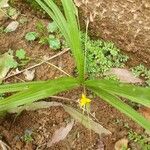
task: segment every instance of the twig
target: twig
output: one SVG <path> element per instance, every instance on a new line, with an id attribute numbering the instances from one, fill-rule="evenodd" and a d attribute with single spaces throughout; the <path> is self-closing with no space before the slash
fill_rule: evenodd
<path id="1" fill-rule="evenodd" d="M 24 72 L 27 70 L 30 70 L 39 66 L 57 57 L 67 52 L 68 50 L 69 52 L 69 48 L 67 49 L 65 49 L 61 52 L 49 58 L 48 59 L 41 62 L 35 65 L 31 66 L 16 73 L 6 76 L 4 79 L 5 80 L 11 77 L 15 76 Z"/>
<path id="2" fill-rule="evenodd" d="M 48 62 L 45 62 L 48 64 L 59 70 L 61 72 L 67 75 L 68 76 L 72 76 L 70 75 L 66 72 L 60 68 L 53 64 Z"/>

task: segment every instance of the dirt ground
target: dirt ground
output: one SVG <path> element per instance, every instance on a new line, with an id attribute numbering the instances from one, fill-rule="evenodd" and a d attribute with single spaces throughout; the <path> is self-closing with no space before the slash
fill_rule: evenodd
<path id="1" fill-rule="evenodd" d="M 91 112 L 94 113 L 100 124 L 112 132 L 112 135 L 103 137 L 101 137 L 97 134 L 87 129 L 80 124 L 76 122 L 73 127 L 71 131 L 68 135 L 66 139 L 55 144 L 48 149 L 47 144 L 51 139 L 55 131 L 61 127 L 66 125 L 71 118 L 61 107 L 52 107 L 48 109 L 44 109 L 33 111 L 24 111 L 17 116 L 9 114 L 4 118 L 0 120 L 0 131 L 1 139 L 10 146 L 12 150 L 104 150 L 113 150 L 115 144 L 119 139 L 126 138 L 129 130 L 125 126 L 125 124 L 128 124 L 130 129 L 132 129 L 138 133 L 142 133 L 144 131 L 139 126 L 121 113 L 106 103 L 96 97 L 92 102 L 91 107 Z M 20 25 L 18 29 L 14 32 L 9 33 L 0 35 L 0 53 L 4 53 L 9 49 L 16 50 L 22 48 L 26 50 L 28 56 L 35 59 L 27 65 L 30 66 L 35 64 L 45 55 L 52 56 L 59 52 L 51 51 L 48 46 L 42 46 L 36 42 L 30 43 L 24 40 L 25 33 L 30 31 L 34 31 L 36 22 L 40 19 L 31 14 L 25 13 L 24 15 L 28 17 L 28 22 L 24 25 Z M 42 80 L 53 79 L 63 75 L 62 73 L 47 64 L 44 64 L 36 68 L 36 75 L 35 80 Z M 56 58 L 51 62 L 57 66 L 61 66 L 63 70 L 72 75 L 74 74 L 75 66 L 72 58 L 70 52 L 66 52 L 66 53 Z M 76 100 L 81 97 L 81 89 L 77 89 L 70 92 L 66 92 L 61 94 L 62 96 Z M 32 131 L 33 135 L 33 141 L 29 142 L 25 142 L 21 139 L 24 135 L 26 130 Z M 46 101 L 55 101 L 60 102 L 71 105 L 75 107 L 78 107 L 76 103 L 74 102 L 63 101 L 51 98 L 46 99 Z M 20 75 L 9 79 L 5 82 L 19 82 L 20 80 L 24 80 L 24 76 Z M 5 27 L 10 21 L 9 19 L 2 22 Z M 133 149 L 138 150 L 139 148 L 131 144 Z M 48 20 L 44 19 L 40 20 L 48 24 Z M 116 119 L 121 120 L 121 123 L 116 123 Z"/>

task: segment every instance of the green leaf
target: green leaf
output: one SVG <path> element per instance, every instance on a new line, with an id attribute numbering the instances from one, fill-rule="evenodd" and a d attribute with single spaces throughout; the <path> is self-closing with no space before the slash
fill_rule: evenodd
<path id="1" fill-rule="evenodd" d="M 57 24 L 54 22 L 50 23 L 49 23 L 47 27 L 47 29 L 49 33 L 53 33 L 57 31 L 58 29 Z"/>
<path id="2" fill-rule="evenodd" d="M 0 94 L 5 93 L 15 92 L 27 90 L 31 88 L 40 86 L 44 85 L 48 82 L 49 82 L 49 80 L 47 81 L 41 81 L 27 82 L 23 83 L 25 82 L 21 83 L 6 84 L 0 85 Z"/>
<path id="3" fill-rule="evenodd" d="M 18 57 L 20 59 L 25 59 L 26 57 L 26 53 L 24 49 L 20 49 L 16 51 L 16 57 Z"/>
<path id="4" fill-rule="evenodd" d="M 18 66 L 16 65 L 18 65 L 16 61 L 14 60 L 13 55 L 12 53 L 7 52 L 1 55 L 0 56 L 0 83 L 7 74 L 11 68 L 14 68 Z"/>
<path id="5" fill-rule="evenodd" d="M 18 107 L 15 109 L 13 109 L 9 110 L 9 113 L 19 113 L 23 111 L 24 110 L 28 111 L 32 111 L 40 109 L 50 108 L 51 107 L 62 106 L 62 103 L 54 102 L 38 101 L 40 102 L 35 102 L 31 104 Z"/>
<path id="6" fill-rule="evenodd" d="M 6 111 L 10 109 L 14 109 L 22 105 L 29 104 L 35 101 L 46 98 L 53 95 L 61 92 L 64 91 L 74 88 L 79 86 L 78 81 L 74 78 L 58 78 L 60 79 L 50 80 L 44 84 L 40 85 L 42 86 L 36 86 L 20 92 L 11 96 L 0 101 L 0 110 L 1 112 Z"/>
<path id="7" fill-rule="evenodd" d="M 45 1 L 40 0 L 36 0 L 36 1 L 48 14 L 54 21 L 57 25 L 59 29 L 65 38 L 67 42 L 70 47 L 76 62 L 77 67 L 79 75 L 79 79 L 83 84 L 84 80 L 84 55 L 82 47 L 81 49 L 80 32 L 79 27 L 77 21 L 76 13 L 75 12 L 75 8 L 74 4 L 72 0 L 62 0 L 62 3 L 64 8 L 65 14 L 65 18 L 64 16 L 61 12 L 57 6 L 52 0 L 51 1 L 43 0 Z"/>
<path id="8" fill-rule="evenodd" d="M 55 38 L 48 38 L 48 42 L 50 47 L 51 48 L 55 50 L 60 49 L 61 45 L 60 40 Z"/>
<path id="9" fill-rule="evenodd" d="M 122 97 L 126 98 L 132 101 L 143 105 L 147 107 L 150 107 L 150 88 L 148 87 L 140 87 L 128 84 L 122 83 L 117 82 L 119 81 L 102 80 L 88 80 L 87 82 L 86 80 L 86 85 L 92 87 L 92 86 L 96 86 L 105 90 L 109 92 L 110 93 L 115 94 Z"/>
<path id="10" fill-rule="evenodd" d="M 66 112 L 67 112 L 75 119 L 80 123 L 84 125 L 86 128 L 91 129 L 100 135 L 104 134 L 107 135 L 112 133 L 106 129 L 100 125 L 101 124 L 95 122 L 88 116 L 86 116 L 81 113 L 75 109 L 71 107 L 64 105 L 63 106 L 64 108 Z"/>
<path id="11" fill-rule="evenodd" d="M 38 35 L 36 32 L 29 32 L 25 35 L 25 39 L 28 41 L 33 41 L 37 39 Z"/>
<path id="12" fill-rule="evenodd" d="M 119 98 L 104 90 L 103 90 L 95 85 L 96 86 L 88 87 L 94 92 L 101 98 L 107 102 L 120 111 L 125 114 L 136 122 L 144 128 L 149 131 L 150 131 L 150 121 L 146 120 L 145 118 L 132 108 L 128 105 L 121 101 Z"/>
<path id="13" fill-rule="evenodd" d="M 7 14 L 11 17 L 17 14 L 17 10 L 15 8 L 11 7 L 9 7 L 7 11 Z"/>

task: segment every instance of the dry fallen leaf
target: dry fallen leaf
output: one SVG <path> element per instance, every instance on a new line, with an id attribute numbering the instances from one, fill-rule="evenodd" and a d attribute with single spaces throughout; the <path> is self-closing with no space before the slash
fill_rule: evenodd
<path id="1" fill-rule="evenodd" d="M 23 74 L 25 75 L 25 79 L 29 81 L 32 81 L 34 79 L 35 75 L 35 69 L 31 70 L 26 70 Z"/>
<path id="2" fill-rule="evenodd" d="M 48 142 L 47 147 L 50 147 L 54 144 L 59 142 L 60 141 L 65 139 L 73 127 L 74 123 L 73 119 L 70 123 L 68 123 L 66 127 L 61 127 L 60 129 L 56 130 L 53 136 L 51 141 Z"/>
<path id="3" fill-rule="evenodd" d="M 102 135 L 108 135 L 112 133 L 110 131 L 106 129 L 98 123 L 92 120 L 90 117 L 86 116 L 75 109 L 71 107 L 64 105 L 63 106 L 64 108 L 66 112 L 67 112 L 76 120 L 87 128 L 94 131 L 95 132 L 101 136 Z"/>
<path id="4" fill-rule="evenodd" d="M 121 149 L 126 148 L 127 150 L 128 146 L 128 139 L 122 138 L 124 139 L 121 139 L 115 143 L 115 150 L 123 150 Z"/>
<path id="5" fill-rule="evenodd" d="M 135 77 L 132 73 L 132 72 L 127 69 L 117 68 L 112 68 L 111 70 L 105 73 L 105 75 L 115 75 L 119 78 L 121 82 L 128 83 L 141 83 L 139 84 L 143 83 L 143 80 L 139 79 L 141 78 Z"/>
<path id="6" fill-rule="evenodd" d="M 6 27 L 5 32 L 11 32 L 15 31 L 18 27 L 19 26 L 19 22 L 17 21 L 13 21 Z"/>

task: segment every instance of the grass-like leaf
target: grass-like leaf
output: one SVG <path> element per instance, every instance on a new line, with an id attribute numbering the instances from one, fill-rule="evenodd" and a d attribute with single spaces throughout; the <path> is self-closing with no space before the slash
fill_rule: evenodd
<path id="1" fill-rule="evenodd" d="M 66 112 L 67 112 L 75 119 L 80 123 L 82 124 L 87 128 L 94 131 L 100 135 L 104 134 L 107 135 L 112 133 L 110 131 L 106 129 L 98 123 L 97 123 L 87 116 L 86 116 L 75 109 L 71 107 L 64 105 L 63 106 L 64 108 Z"/>
<path id="2" fill-rule="evenodd" d="M 84 81 L 84 55 L 83 51 L 81 47 L 80 35 L 80 31 L 78 26 L 77 19 L 75 11 L 75 7 L 73 1 L 71 0 L 62 0 L 63 8 L 64 8 L 65 16 L 62 13 L 59 9 L 57 5 L 52 1 L 54 0 L 36 0 L 36 1 L 48 14 L 54 21 L 57 25 L 61 32 L 62 33 L 71 49 L 73 56 L 74 56 L 78 71 L 79 75 L 79 79 L 81 83 L 82 82 Z"/>
<path id="3" fill-rule="evenodd" d="M 86 85 L 91 86 L 96 86 L 109 92 L 110 93 L 115 94 L 122 97 L 126 98 L 132 101 L 143 105 L 147 107 L 150 107 L 150 88 L 144 87 L 140 87 L 136 86 L 123 83 L 119 83 L 118 81 L 102 80 L 88 80 L 90 81 L 86 81 Z"/>
<path id="4" fill-rule="evenodd" d="M 72 78 L 59 78 L 61 79 L 51 80 L 46 83 L 47 84 L 42 84 L 42 86 L 35 86 L 26 90 L 20 92 L 11 96 L 0 101 L 0 111 L 6 111 L 10 109 L 13 109 L 19 106 L 32 103 L 33 102 L 41 99 L 46 98 L 53 95 L 63 91 L 65 91 L 79 86 L 78 81 L 76 79 Z"/>
<path id="5" fill-rule="evenodd" d="M 150 121 L 149 121 L 141 115 L 131 107 L 125 103 L 120 100 L 117 96 L 115 96 L 104 90 L 102 90 L 102 89 L 95 86 L 91 86 L 93 87 L 88 87 L 94 92 L 101 98 L 110 104 L 121 112 L 125 114 L 136 122 L 144 128 L 149 131 L 150 131 Z"/>
<path id="6" fill-rule="evenodd" d="M 48 82 L 49 81 L 33 81 L 35 82 L 30 82 L 20 83 L 16 83 L 6 84 L 0 85 L 0 94 L 6 93 L 15 92 L 26 90 L 31 88 L 41 86 Z"/>

